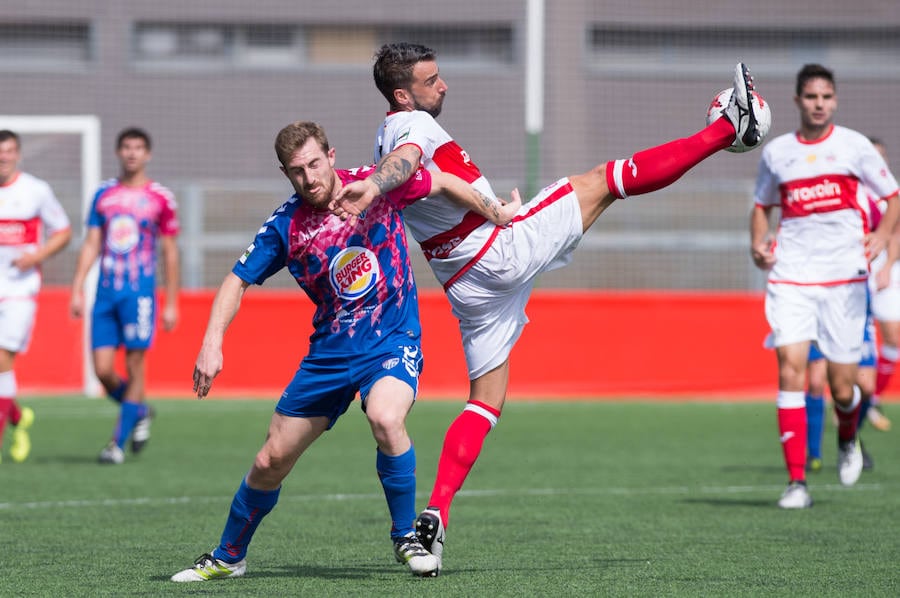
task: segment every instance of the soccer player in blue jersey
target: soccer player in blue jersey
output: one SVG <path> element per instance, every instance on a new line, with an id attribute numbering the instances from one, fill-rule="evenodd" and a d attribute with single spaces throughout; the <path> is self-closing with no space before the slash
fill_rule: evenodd
<path id="1" fill-rule="evenodd" d="M 250 284 L 261 284 L 285 266 L 316 306 L 308 353 L 275 407 L 265 442 L 236 492 L 218 547 L 197 559 L 193 567 L 171 576 L 176 583 L 242 576 L 246 570 L 246 552 L 258 524 L 276 505 L 282 482 L 303 452 L 346 411 L 358 392 L 377 445 L 375 461 L 392 520 L 391 534 L 396 558 L 418 576 L 436 575 L 439 561 L 422 547 L 414 532 L 416 455 L 404 421 L 415 400 L 422 363 L 417 293 L 410 266 L 401 210 L 424 196 L 441 193 L 450 195 L 500 224 L 508 222 L 520 206 L 516 193 L 507 205 L 484 196 L 455 176 L 421 170 L 394 190 L 378 197 L 360 217 L 343 219 L 329 212 L 327 205 L 345 184 L 372 176 L 375 167 L 335 170 L 335 155 L 321 127 L 311 122 L 296 122 L 280 130 L 274 146 L 283 171 L 297 192 L 268 218 L 218 290 L 194 370 L 193 385 L 199 398 L 205 397 L 223 365 L 223 340 L 226 329 L 238 312 L 242 296 Z"/>
<path id="2" fill-rule="evenodd" d="M 152 411 L 145 401 L 145 354 L 153 342 L 156 314 L 157 241 L 161 246 L 165 275 L 166 300 L 162 314 L 162 323 L 165 330 L 173 329 L 178 320 L 179 256 L 176 238 L 179 231 L 176 202 L 170 191 L 147 176 L 146 167 L 151 157 L 151 139 L 143 129 L 127 128 L 117 135 L 116 154 L 120 163 L 120 177 L 103 182 L 94 197 L 88 218 L 86 235 L 78 260 L 72 286 L 70 311 L 74 317 L 82 317 L 85 311 L 84 284 L 90 269 L 99 256 L 99 275 L 96 297 L 91 316 L 91 345 L 95 373 L 109 396 L 121 406 L 110 443 L 99 454 L 99 462 L 107 464 L 123 464 L 125 443 L 131 436 L 133 453 L 140 452 L 149 438 Z M 127 377 L 121 377 L 115 370 L 115 358 L 118 348 L 124 346 Z"/>

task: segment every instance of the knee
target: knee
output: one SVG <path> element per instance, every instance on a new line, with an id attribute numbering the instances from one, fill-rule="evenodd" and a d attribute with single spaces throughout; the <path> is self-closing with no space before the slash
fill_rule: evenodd
<path id="1" fill-rule="evenodd" d="M 383 448 L 390 447 L 400 444 L 406 438 L 405 419 L 405 413 L 398 410 L 384 410 L 374 413 L 367 413 L 367 417 L 374 437 L 379 446 Z"/>
<path id="2" fill-rule="evenodd" d="M 276 481 L 279 483 L 288 473 L 292 464 L 292 460 L 286 455 L 274 451 L 269 447 L 263 447 L 257 454 L 255 459 L 253 468 L 255 476 L 270 482 Z"/>

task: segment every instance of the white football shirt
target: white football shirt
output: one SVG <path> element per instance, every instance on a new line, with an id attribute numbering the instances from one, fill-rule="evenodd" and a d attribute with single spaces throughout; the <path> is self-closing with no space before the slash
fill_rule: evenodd
<path id="1" fill-rule="evenodd" d="M 756 183 L 755 201 L 758 206 L 775 206 L 781 208 L 781 218 L 775 244 L 776 263 L 769 274 L 769 283 L 832 285 L 865 280 L 870 272 L 863 244 L 864 236 L 869 232 L 867 186 L 879 197 L 897 201 L 898 184 L 882 157 L 864 135 L 845 127 L 834 126 L 828 136 L 814 142 L 803 141 L 794 132 L 774 138 L 763 150 Z"/>
<path id="2" fill-rule="evenodd" d="M 490 245 L 499 229 L 483 217 L 467 210 L 443 196 L 431 196 L 423 199 L 405 208 L 403 212 L 406 223 L 415 240 L 419 243 L 436 277 L 445 288 L 469 268 Z M 374 155 L 375 162 L 398 147 L 408 144 L 415 144 L 422 153 L 422 165 L 429 170 L 452 173 L 464 180 L 488 197 L 496 197 L 491 185 L 468 155 L 436 121 L 431 115 L 423 111 L 405 111 L 388 114 L 377 133 Z"/>
<path id="3" fill-rule="evenodd" d="M 0 298 L 19 297 L 31 297 L 38 293 L 42 281 L 39 268 L 33 268 L 22 272 L 11 263 L 24 252 L 33 252 L 42 244 L 44 236 L 70 227 L 70 221 L 49 185 L 45 181 L 21 171 L 12 182 L 0 188 Z"/>

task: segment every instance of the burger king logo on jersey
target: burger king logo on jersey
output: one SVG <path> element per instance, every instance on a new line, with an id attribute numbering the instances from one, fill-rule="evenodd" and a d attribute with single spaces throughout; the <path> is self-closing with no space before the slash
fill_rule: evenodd
<path id="1" fill-rule="evenodd" d="M 106 242 L 108 247 L 114 252 L 119 254 L 123 254 L 127 253 L 137 246 L 139 239 L 139 235 L 137 223 L 133 217 L 129 215 L 120 214 L 112 217 L 109 222 L 106 233 L 107 237 Z"/>
<path id="2" fill-rule="evenodd" d="M 329 267 L 331 284 L 339 296 L 344 299 L 351 300 L 359 298 L 367 294 L 376 284 L 380 276 L 380 267 L 375 255 L 372 251 L 361 247 L 348 247 L 337 254 L 331 261 Z"/>

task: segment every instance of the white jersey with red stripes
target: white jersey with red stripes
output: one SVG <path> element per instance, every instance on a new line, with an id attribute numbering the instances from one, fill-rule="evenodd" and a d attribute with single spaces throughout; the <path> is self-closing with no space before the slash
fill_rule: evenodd
<path id="1" fill-rule="evenodd" d="M 436 277 L 445 288 L 469 268 L 490 245 L 499 229 L 483 217 L 467 210 L 443 196 L 432 196 L 419 201 L 404 209 L 405 221 L 414 238 L 420 245 Z M 488 197 L 496 197 L 491 185 L 468 155 L 436 121 L 431 115 L 423 111 L 405 111 L 388 114 L 377 133 L 374 155 L 375 162 L 398 147 L 412 143 L 421 150 L 423 166 L 430 170 L 452 173 L 464 180 Z"/>
<path id="2" fill-rule="evenodd" d="M 775 244 L 775 264 L 769 274 L 769 283 L 831 285 L 866 280 L 869 270 L 863 242 L 865 235 L 870 232 L 868 216 L 869 208 L 866 186 L 879 197 L 897 201 L 898 184 L 882 157 L 864 135 L 845 127 L 835 126 L 824 138 L 813 142 L 802 141 L 795 132 L 774 138 L 763 150 L 756 184 L 755 201 L 758 206 L 781 207 L 781 218 Z"/>
<path id="3" fill-rule="evenodd" d="M 70 221 L 49 185 L 44 181 L 27 173 L 19 172 L 12 182 L 0 187 L 0 299 L 15 297 L 32 297 L 38 293 L 41 283 L 41 274 L 37 267 L 21 272 L 12 262 L 22 254 L 35 252 L 43 242 L 44 236 L 70 228 Z"/>

